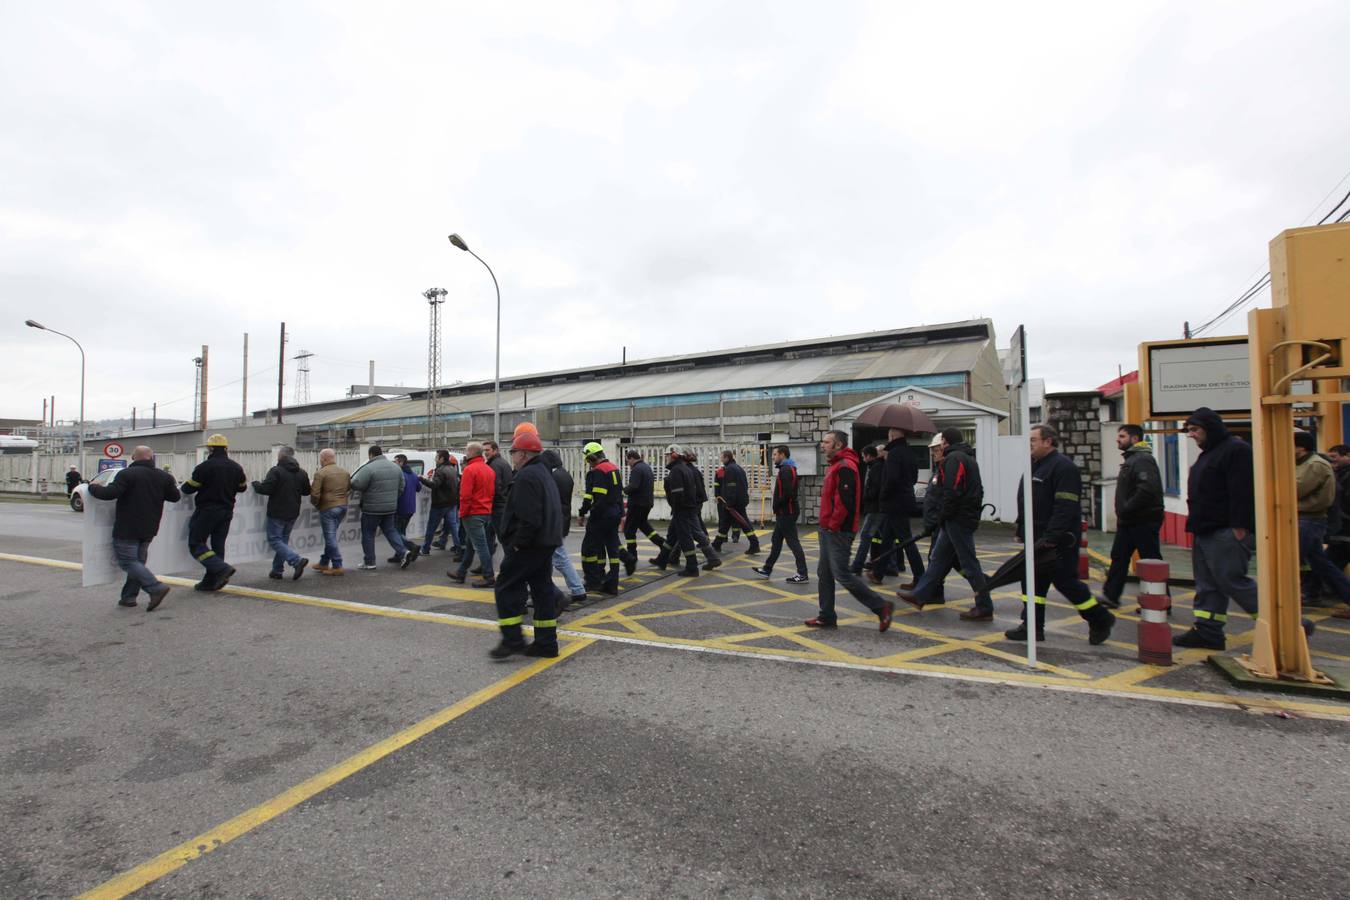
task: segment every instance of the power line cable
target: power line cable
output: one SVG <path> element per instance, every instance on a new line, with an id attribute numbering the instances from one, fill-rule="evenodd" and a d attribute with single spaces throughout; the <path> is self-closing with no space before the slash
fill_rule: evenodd
<path id="1" fill-rule="evenodd" d="M 1260 290 L 1269 284 L 1270 273 L 1268 269 L 1254 284 L 1220 312 L 1198 327 L 1191 329 L 1189 333 L 1191 337 L 1199 337 L 1205 332 L 1218 326 L 1240 308 L 1250 302 Z M 1349 169 L 1304 218 L 1301 224 L 1306 224 L 1327 199 L 1333 196 L 1350 176 Z M 1350 199 L 1350 191 L 1317 223 L 1321 226 Z M 1350 209 L 1336 220 L 1338 224 L 1350 216 Z"/>

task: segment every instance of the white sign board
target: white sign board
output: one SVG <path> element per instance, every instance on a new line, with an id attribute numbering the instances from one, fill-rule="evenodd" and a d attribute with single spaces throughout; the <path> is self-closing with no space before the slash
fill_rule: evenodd
<path id="1" fill-rule="evenodd" d="M 1170 415 L 1183 418 L 1199 407 L 1206 406 L 1221 414 L 1246 413 L 1251 410 L 1251 395 L 1248 346 L 1245 338 L 1231 342 L 1181 344 L 1148 347 L 1148 364 L 1150 395 L 1150 413 L 1155 417 Z"/>
<path id="2" fill-rule="evenodd" d="M 166 503 L 158 535 L 150 546 L 147 565 L 156 575 L 200 576 L 205 570 L 188 551 L 188 523 L 195 506 L 195 495 L 186 495 L 177 503 Z M 112 544 L 115 501 L 99 500 L 87 494 L 83 516 L 83 586 L 93 586 L 117 582 L 126 578 L 117 564 Z M 274 555 L 266 540 L 266 497 L 251 489 L 238 496 L 224 556 L 231 565 L 271 560 Z M 291 535 L 290 546 L 301 555 L 317 563 L 324 546 L 318 511 L 305 499 Z M 362 560 L 359 504 L 353 503 L 338 531 L 338 541 L 345 565 L 357 566 Z M 424 532 L 430 505 L 430 491 L 425 488 L 417 494 L 417 511 L 408 527 L 408 534 L 420 537 Z M 382 559 L 387 545 L 383 535 L 376 532 L 377 559 Z"/>

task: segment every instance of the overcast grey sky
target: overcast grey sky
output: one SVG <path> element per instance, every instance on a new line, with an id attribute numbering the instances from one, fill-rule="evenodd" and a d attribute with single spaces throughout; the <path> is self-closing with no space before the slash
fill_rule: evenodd
<path id="1" fill-rule="evenodd" d="M 7 3 L 0 11 L 0 289 L 0 349 L 7 364 L 0 415 L 38 418 L 43 397 L 55 393 L 61 418 L 76 415 L 79 357 L 66 340 L 23 327 L 28 316 L 78 337 L 89 356 L 88 418 L 149 412 L 190 419 L 194 355 L 211 346 L 211 417 L 239 415 L 242 333 L 251 333 L 251 409 L 275 397 L 278 322 L 289 323 L 289 353 L 312 351 L 311 397 L 325 400 L 366 379 L 366 359 L 376 359 L 378 382 L 420 385 L 426 380 L 426 287 L 448 288 L 444 381 L 492 377 L 494 295 L 487 271 L 445 241 L 456 230 L 494 267 L 503 289 L 503 374 L 634 358 L 990 316 L 1004 346 L 1018 323 L 1028 326 L 1031 370 L 1055 388 L 1091 388 L 1133 367 L 1138 341 L 1179 337 L 1183 320 L 1207 320 L 1265 271 L 1267 242 L 1282 229 L 1316 221 L 1350 186 L 1318 205 L 1350 169 L 1350 5 L 1343 2 L 853 3 L 151 3 Z M 1244 333 L 1244 314 L 1218 333 Z"/>

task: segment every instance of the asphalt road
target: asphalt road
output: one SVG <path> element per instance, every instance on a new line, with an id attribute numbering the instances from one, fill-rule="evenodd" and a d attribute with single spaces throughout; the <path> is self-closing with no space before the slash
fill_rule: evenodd
<path id="1" fill-rule="evenodd" d="M 345 579 L 342 592 L 380 604 L 380 615 L 232 594 L 207 596 L 177 587 L 157 613 L 115 608 L 115 590 L 79 588 L 77 571 L 0 560 L 0 861 L 0 897 L 58 896 L 91 889 L 247 812 L 258 811 L 235 838 L 145 884 L 142 896 L 953 896 L 1342 896 L 1350 875 L 1345 856 L 1346 811 L 1350 806 L 1350 724 L 1244 712 L 597 641 L 548 668 L 487 661 L 493 628 L 418 612 L 388 590 L 411 572 Z M 285 792 L 438 713 L 448 720 L 396 748 L 357 758 L 349 774 L 291 804 Z M 307 578 L 297 585 L 257 579 L 260 588 L 324 593 L 336 579 Z M 29 536 L 32 554 L 54 556 L 64 541 Z M 0 507 L 4 550 L 22 528 Z M 43 511 L 23 527 L 63 526 Z"/>

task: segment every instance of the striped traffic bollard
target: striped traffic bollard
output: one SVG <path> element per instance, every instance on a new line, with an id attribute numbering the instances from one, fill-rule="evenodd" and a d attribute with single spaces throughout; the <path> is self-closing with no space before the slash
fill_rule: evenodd
<path id="1" fill-rule="evenodd" d="M 1089 573 L 1088 544 L 1087 534 L 1089 526 L 1089 522 L 1085 520 L 1081 522 L 1080 543 L 1080 548 L 1078 560 L 1078 575 L 1081 580 L 1087 580 Z"/>
<path id="2" fill-rule="evenodd" d="M 1168 592 L 1169 564 L 1162 560 L 1149 560 L 1139 559 L 1135 565 L 1140 584 L 1137 598 L 1139 606 L 1138 645 L 1138 661 L 1154 665 L 1172 665 L 1172 634 L 1168 619 L 1170 600 Z"/>

